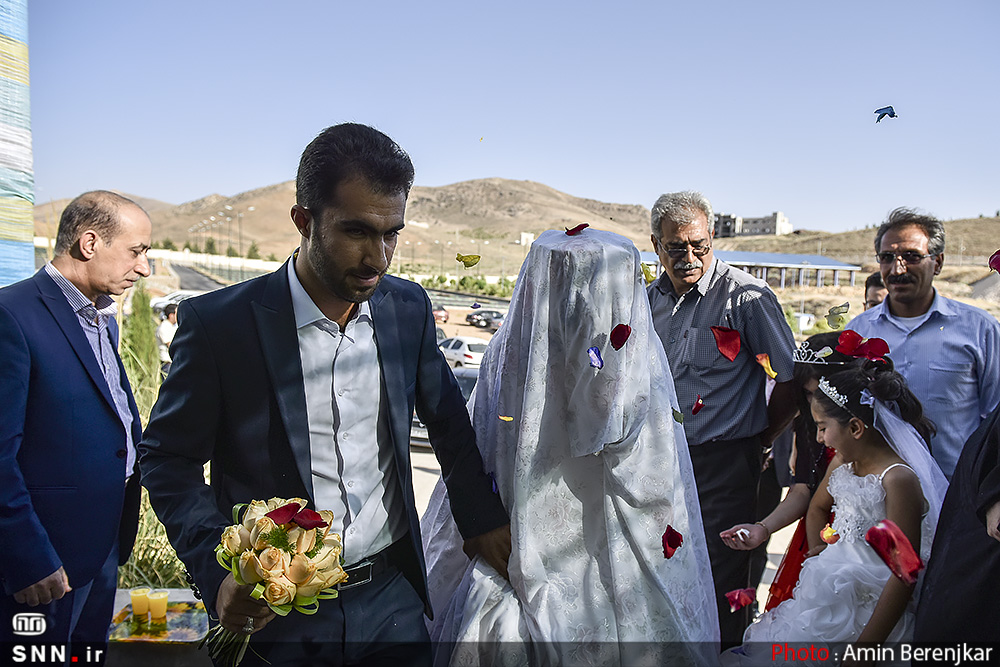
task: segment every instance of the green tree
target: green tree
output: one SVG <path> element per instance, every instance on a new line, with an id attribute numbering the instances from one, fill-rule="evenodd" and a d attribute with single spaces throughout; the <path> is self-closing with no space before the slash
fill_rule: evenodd
<path id="1" fill-rule="evenodd" d="M 161 243 L 161 247 L 166 250 L 176 251 L 178 249 L 175 243 L 169 238 L 165 238 Z"/>
<path id="2" fill-rule="evenodd" d="M 189 251 L 195 253 L 200 253 L 201 251 L 200 247 L 197 243 L 193 243 L 189 240 L 185 241 L 184 248 Z"/>
<path id="3" fill-rule="evenodd" d="M 256 241 L 252 241 L 249 247 L 246 255 L 247 259 L 260 259 L 261 257 L 259 247 Z"/>
<path id="4" fill-rule="evenodd" d="M 238 251 L 231 245 L 229 245 L 226 251 L 226 256 L 231 257 L 238 257 L 239 255 Z"/>
<path id="5" fill-rule="evenodd" d="M 136 402 L 143 427 L 147 424 L 150 412 L 158 394 L 160 379 L 158 342 L 155 333 L 156 323 L 144 283 L 141 279 L 134 289 L 131 302 L 131 313 L 124 323 L 121 341 L 121 356 Z M 185 587 L 184 568 L 170 544 L 164 528 L 151 509 L 145 488 L 143 489 L 140 510 L 140 521 L 134 549 L 127 563 L 120 568 L 118 585 L 123 589 L 143 585 L 160 588 Z"/>
<path id="6" fill-rule="evenodd" d="M 207 254 L 211 254 L 213 255 L 218 254 L 215 241 L 213 237 L 206 238 L 204 252 Z"/>
<path id="7" fill-rule="evenodd" d="M 267 261 L 280 261 L 278 257 L 273 253 L 270 253 L 267 258 Z"/>

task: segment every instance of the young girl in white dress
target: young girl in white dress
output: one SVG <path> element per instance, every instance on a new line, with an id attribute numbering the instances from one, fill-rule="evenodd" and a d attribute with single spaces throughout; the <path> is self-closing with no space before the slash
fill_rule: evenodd
<path id="1" fill-rule="evenodd" d="M 912 637 L 916 586 L 909 586 L 894 575 L 864 539 L 869 528 L 886 518 L 896 523 L 926 561 L 947 482 L 925 445 L 933 430 L 920 405 L 888 359 L 842 370 L 822 379 L 812 402 L 812 414 L 817 426 L 817 440 L 837 451 L 809 509 L 810 516 L 825 522 L 832 505 L 837 540 L 803 564 L 800 578 L 791 598 L 760 617 L 745 633 L 744 644 L 725 657 L 724 663 L 773 664 L 783 658 L 773 654 L 773 644 L 810 645 L 907 641 Z M 789 662 L 803 663 L 788 654 Z M 822 528 L 812 523 L 810 530 Z"/>

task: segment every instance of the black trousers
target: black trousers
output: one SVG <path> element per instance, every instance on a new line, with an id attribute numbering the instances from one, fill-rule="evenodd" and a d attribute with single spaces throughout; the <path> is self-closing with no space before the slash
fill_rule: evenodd
<path id="1" fill-rule="evenodd" d="M 738 523 L 752 523 L 756 520 L 757 494 L 762 462 L 762 451 L 758 436 L 739 440 L 717 441 L 689 447 L 693 465 L 713 576 L 720 621 L 721 643 L 723 649 L 741 644 L 744 631 L 752 619 L 752 605 L 732 613 L 725 592 L 750 587 L 751 552 L 734 550 L 727 547 L 719 536 L 720 532 Z"/>

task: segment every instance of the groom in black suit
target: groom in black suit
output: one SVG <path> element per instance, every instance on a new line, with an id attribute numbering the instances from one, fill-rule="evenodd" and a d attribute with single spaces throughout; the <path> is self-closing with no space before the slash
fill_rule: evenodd
<path id="1" fill-rule="evenodd" d="M 405 202 L 414 176 L 409 156 L 385 134 L 364 125 L 344 124 L 326 129 L 305 148 L 298 170 L 296 202 L 290 214 L 301 237 L 299 249 L 285 265 L 271 274 L 181 303 L 178 313 L 179 326 L 171 348 L 173 368 L 162 386 L 140 449 L 143 481 L 177 551 L 221 625 L 235 632 L 257 633 L 250 646 L 273 664 L 405 664 L 425 662 L 429 654 L 422 614 L 429 612 L 424 563 L 409 460 L 409 430 L 414 409 L 427 428 L 453 501 L 453 511 L 469 554 L 479 554 L 504 574 L 510 551 L 509 518 L 484 471 L 460 389 L 437 347 L 430 301 L 420 286 L 386 274 L 404 221 Z M 343 533 L 347 577 L 336 600 L 323 600 L 315 617 L 294 613 L 279 620 L 216 562 L 214 551 L 234 504 L 273 497 L 305 497 L 313 508 L 334 510 L 334 531 Z M 211 486 L 204 484 L 203 464 L 211 461 Z M 257 658 L 248 651 L 246 664 Z"/>

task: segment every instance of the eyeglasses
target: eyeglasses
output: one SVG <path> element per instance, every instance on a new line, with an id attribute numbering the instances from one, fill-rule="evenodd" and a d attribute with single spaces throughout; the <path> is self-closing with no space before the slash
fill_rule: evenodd
<path id="1" fill-rule="evenodd" d="M 898 258 L 903 260 L 906 265 L 917 264 L 927 258 L 936 256 L 936 254 L 922 254 L 915 251 L 906 251 L 899 253 L 888 251 L 876 253 L 876 258 L 880 264 L 894 264 Z"/>
<path id="2" fill-rule="evenodd" d="M 686 242 L 682 247 L 678 247 L 680 244 L 668 246 L 665 247 L 662 242 L 657 241 L 660 248 L 672 259 L 681 259 L 687 256 L 690 247 L 690 251 L 696 257 L 702 257 L 708 254 L 712 249 L 712 245 L 694 245 Z"/>

